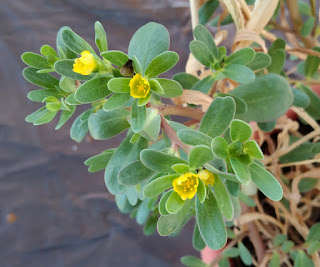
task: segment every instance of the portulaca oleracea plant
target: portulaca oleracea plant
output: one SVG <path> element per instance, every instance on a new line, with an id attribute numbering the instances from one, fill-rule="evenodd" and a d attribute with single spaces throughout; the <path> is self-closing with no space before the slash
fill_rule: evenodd
<path id="1" fill-rule="evenodd" d="M 211 33 L 202 25 L 196 26 L 193 33 L 195 40 L 190 43 L 190 50 L 195 59 L 212 72 L 202 79 L 186 73 L 178 73 L 171 79 L 158 77 L 176 65 L 179 59 L 178 53 L 169 51 L 169 34 L 165 26 L 152 22 L 144 25 L 133 35 L 128 48 L 128 54 L 117 50 L 109 50 L 106 35 L 102 23 L 96 22 L 94 27 L 97 50 L 93 49 L 87 42 L 68 27 L 64 27 L 58 32 L 56 50 L 47 44 L 41 47 L 41 55 L 29 52 L 22 54 L 22 60 L 29 66 L 22 72 L 27 81 L 41 88 L 30 92 L 27 97 L 32 101 L 43 103 L 43 107 L 28 116 L 25 121 L 38 125 L 49 123 L 56 116 L 61 116 L 55 130 L 60 129 L 73 115 L 77 106 L 87 104 L 89 108 L 75 119 L 71 128 L 70 137 L 80 143 L 88 133 L 96 140 L 106 140 L 126 130 L 126 136 L 120 145 L 90 158 L 85 162 L 91 172 L 103 170 L 106 187 L 115 197 L 120 212 L 128 213 L 144 226 L 144 234 L 149 235 L 157 231 L 162 236 L 176 235 L 194 217 L 193 245 L 199 251 L 206 246 L 216 250 L 225 247 L 234 220 L 240 213 L 239 193 L 243 195 L 241 188 L 258 188 L 265 196 L 274 201 L 282 200 L 283 191 L 279 182 L 262 164 L 264 156 L 254 137 L 249 122 L 256 121 L 262 127 L 266 127 L 286 112 L 293 103 L 294 95 L 289 83 L 277 73 L 265 70 L 278 67 L 271 64 L 271 55 L 246 47 L 228 55 L 224 46 L 217 47 Z M 175 103 L 187 92 L 211 98 L 207 106 L 185 100 L 184 105 L 168 104 L 170 99 Z M 212 96 L 211 90 L 215 83 L 226 79 L 238 86 L 228 93 L 215 92 Z M 171 115 L 188 117 L 192 120 L 184 124 L 172 120 Z M 283 50 L 281 40 L 270 49 Z M 281 105 L 271 105 L 281 95 Z M 61 77 L 52 76 L 53 71 Z"/>

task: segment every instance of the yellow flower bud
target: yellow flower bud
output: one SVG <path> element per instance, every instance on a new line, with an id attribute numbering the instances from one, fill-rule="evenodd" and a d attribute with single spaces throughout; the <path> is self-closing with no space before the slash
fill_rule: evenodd
<path id="1" fill-rule="evenodd" d="M 201 170 L 198 174 L 200 179 L 207 185 L 209 185 L 213 186 L 214 180 L 214 174 L 213 174 L 207 170 Z"/>
<path id="2" fill-rule="evenodd" d="M 198 175 L 190 172 L 188 172 L 184 174 L 173 180 L 173 187 L 174 191 L 178 193 L 182 200 L 191 199 L 195 196 L 199 184 Z"/>
<path id="3" fill-rule="evenodd" d="M 130 81 L 129 85 L 130 89 L 130 95 L 134 97 L 135 98 L 146 98 L 146 97 L 150 91 L 150 85 L 147 79 L 143 78 L 138 72 L 137 74 L 133 76 L 133 77 Z"/>
<path id="4" fill-rule="evenodd" d="M 79 73 L 83 75 L 89 75 L 93 72 L 97 70 L 98 66 L 98 65 L 95 58 L 93 56 L 89 51 L 83 51 L 80 58 L 75 59 L 73 66 L 73 70 L 74 72 Z"/>

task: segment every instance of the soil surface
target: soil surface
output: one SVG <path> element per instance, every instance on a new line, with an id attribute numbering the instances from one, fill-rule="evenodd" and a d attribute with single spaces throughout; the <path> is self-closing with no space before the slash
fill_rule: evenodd
<path id="1" fill-rule="evenodd" d="M 94 23 L 97 19 L 105 26 L 108 37 L 109 48 L 121 50 L 126 52 L 130 38 L 139 27 L 150 21 L 160 22 L 168 28 L 171 36 L 171 50 L 178 52 L 180 56 L 180 62 L 166 77 L 183 70 L 188 56 L 188 44 L 192 37 L 188 1 L 184 0 L 142 0 L 129 1 L 125 0 L 94 0 L 90 1 L 78 0 L 27 0 L 0 0 L 0 49 L 1 53 L 0 76 L 1 85 L 0 96 L 0 266 L 9 267 L 75 266 L 79 267 L 104 266 L 180 266 L 180 257 L 189 254 L 196 254 L 191 245 L 192 224 L 188 225 L 179 237 L 171 238 L 162 238 L 155 234 L 150 237 L 144 237 L 140 226 L 133 220 L 118 211 L 112 195 L 108 194 L 103 179 L 103 172 L 90 174 L 83 164 L 84 160 L 108 148 L 116 147 L 122 139 L 123 135 L 107 141 L 92 141 L 88 138 L 80 144 L 70 140 L 69 131 L 73 119 L 58 131 L 54 130 L 57 119 L 49 124 L 37 127 L 24 121 L 26 116 L 42 106 L 27 99 L 28 92 L 36 88 L 23 79 L 21 72 L 25 66 L 19 57 L 26 51 L 38 52 L 43 43 L 55 46 L 56 32 L 63 26 L 67 25 L 87 40 L 90 44 L 94 45 Z M 77 109 L 76 114 L 80 114 L 86 107 Z"/>

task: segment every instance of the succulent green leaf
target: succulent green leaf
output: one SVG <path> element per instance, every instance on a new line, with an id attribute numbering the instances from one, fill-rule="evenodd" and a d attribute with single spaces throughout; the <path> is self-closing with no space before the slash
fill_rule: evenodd
<path id="1" fill-rule="evenodd" d="M 205 134 L 201 132 L 191 129 L 182 129 L 177 132 L 177 134 L 180 140 L 186 144 L 195 146 L 198 145 L 203 145 L 210 146 L 211 144 L 212 138 Z"/>
<path id="2" fill-rule="evenodd" d="M 254 182 L 262 193 L 269 198 L 274 201 L 278 201 L 282 199 L 283 195 L 283 190 L 280 184 L 277 180 L 272 174 L 256 163 L 252 163 L 249 167 L 252 181 Z"/>
<path id="3" fill-rule="evenodd" d="M 149 80 L 150 88 L 150 90 L 157 94 L 161 96 L 162 95 L 164 95 L 164 91 L 160 84 L 157 80 L 153 79 L 151 80 Z"/>
<path id="4" fill-rule="evenodd" d="M 209 67 L 214 63 L 214 59 L 212 54 L 207 45 L 200 41 L 194 40 L 190 43 L 189 47 L 191 52 L 196 59 L 203 65 L 207 67 Z"/>
<path id="5" fill-rule="evenodd" d="M 199 78 L 198 78 L 193 75 L 186 73 L 178 73 L 173 76 L 173 80 L 174 80 L 180 83 L 183 89 L 191 89 L 199 80 Z"/>
<path id="6" fill-rule="evenodd" d="M 230 97 L 226 97 L 222 98 L 218 97 L 213 100 L 204 116 L 203 117 L 200 124 L 199 131 L 213 138 L 219 136 L 225 132 L 234 116 L 235 112 L 235 101 Z"/>
<path id="7" fill-rule="evenodd" d="M 285 61 L 285 54 L 284 50 L 280 49 L 276 49 L 276 50 L 269 51 L 269 55 L 271 58 L 271 63 L 267 68 L 269 73 L 274 73 L 278 74 L 282 71 Z"/>
<path id="8" fill-rule="evenodd" d="M 268 67 L 271 63 L 271 58 L 269 55 L 262 52 L 258 52 L 256 53 L 254 58 L 251 62 L 246 65 L 247 67 L 254 71 L 262 69 Z"/>
<path id="9" fill-rule="evenodd" d="M 166 79 L 160 78 L 155 79 L 160 83 L 161 86 L 165 93 L 160 95 L 166 98 L 170 98 L 175 97 L 182 95 L 183 91 L 183 90 L 180 84 L 177 82 L 173 80 Z"/>
<path id="10" fill-rule="evenodd" d="M 108 51 L 108 47 L 107 38 L 104 28 L 100 22 L 98 21 L 96 21 L 94 25 L 95 33 L 95 42 L 100 52 L 103 52 Z"/>
<path id="11" fill-rule="evenodd" d="M 196 216 L 199 229 L 201 235 L 205 243 L 212 249 L 216 250 L 221 248 L 225 246 L 227 239 L 226 228 L 216 200 L 211 190 L 208 190 L 207 198 L 204 203 L 201 203 L 197 197 L 196 200 Z"/>
<path id="12" fill-rule="evenodd" d="M 242 261 L 245 265 L 250 266 L 252 263 L 252 258 L 251 254 L 247 248 L 246 248 L 242 242 L 239 242 L 238 245 L 240 256 L 240 257 Z"/>
<path id="13" fill-rule="evenodd" d="M 202 203 L 205 201 L 207 193 L 207 188 L 204 182 L 200 179 L 199 180 L 199 184 L 197 190 L 197 196 L 201 204 Z"/>
<path id="14" fill-rule="evenodd" d="M 143 192 L 145 197 L 152 198 L 157 196 L 164 191 L 172 187 L 173 186 L 172 183 L 175 178 L 179 177 L 179 174 L 170 174 L 172 175 L 168 175 L 160 177 L 157 178 L 146 185 Z"/>
<path id="15" fill-rule="evenodd" d="M 86 103 L 91 103 L 103 99 L 112 93 L 108 88 L 107 84 L 110 79 L 110 77 L 97 77 L 86 82 L 79 86 L 74 95 L 75 99 L 81 103 L 85 104 Z"/>
<path id="16" fill-rule="evenodd" d="M 304 69 L 304 73 L 307 78 L 309 78 L 313 77 L 318 70 L 320 62 L 320 58 L 316 56 L 313 56 L 309 55 L 306 60 L 305 62 Z M 320 48 L 318 47 L 314 47 L 313 50 L 320 52 Z"/>
<path id="17" fill-rule="evenodd" d="M 114 78 L 110 80 L 107 85 L 108 85 L 109 90 L 110 90 L 116 93 L 126 93 L 130 92 L 130 88 L 129 85 L 131 78 Z"/>
<path id="18" fill-rule="evenodd" d="M 75 93 L 73 93 L 69 95 L 65 100 L 66 103 L 70 105 L 80 105 L 81 103 L 77 101 L 74 97 Z"/>
<path id="19" fill-rule="evenodd" d="M 196 40 L 202 42 L 207 46 L 213 57 L 213 58 L 217 59 L 218 57 L 218 50 L 215 43 L 212 35 L 206 27 L 202 25 L 198 25 L 194 28 L 193 33 Z"/>
<path id="20" fill-rule="evenodd" d="M 294 262 L 294 267 L 306 267 L 306 266 L 310 267 L 314 267 L 314 262 L 306 255 L 304 251 L 300 250 L 299 250 L 295 257 Z"/>
<path id="21" fill-rule="evenodd" d="M 142 164 L 140 160 L 137 160 L 122 168 L 118 174 L 118 179 L 119 183 L 124 185 L 127 186 L 131 186 L 139 184 L 144 181 L 151 178 L 154 174 L 154 171 L 151 170 L 147 168 Z"/>
<path id="22" fill-rule="evenodd" d="M 89 172 L 96 172 L 105 169 L 108 163 L 114 152 L 114 150 L 108 150 L 104 151 L 100 154 L 93 156 L 87 159 L 84 163 L 87 166 L 89 166 Z"/>
<path id="23" fill-rule="evenodd" d="M 75 111 L 76 107 L 77 106 L 70 106 L 70 111 L 66 110 L 61 111 L 61 113 L 59 121 L 55 128 L 55 130 L 58 130 L 59 129 L 71 118 Z"/>
<path id="24" fill-rule="evenodd" d="M 209 0 L 202 5 L 199 10 L 199 22 L 201 25 L 205 25 L 208 22 L 212 15 L 219 5 L 219 1 L 217 0 Z"/>
<path id="25" fill-rule="evenodd" d="M 129 101 L 130 97 L 131 97 L 129 93 L 115 93 L 110 97 L 109 97 L 107 101 L 105 103 L 103 107 L 104 110 L 107 111 L 119 108 L 123 106 Z"/>
<path id="26" fill-rule="evenodd" d="M 74 80 L 84 81 L 92 79 L 94 76 L 94 74 L 88 75 L 84 75 L 74 72 L 73 73 L 73 68 L 74 60 L 70 59 L 62 59 L 64 60 L 59 60 L 55 62 L 54 67 L 55 71 L 59 74 L 70 78 Z"/>
<path id="27" fill-rule="evenodd" d="M 244 48 L 243 48 L 235 52 L 228 57 L 226 61 L 227 64 L 232 63 L 230 64 L 235 64 L 246 65 L 251 62 L 254 58 L 255 56 L 255 52 L 252 48 L 248 47 Z"/>
<path id="28" fill-rule="evenodd" d="M 22 74 L 27 81 L 33 84 L 44 88 L 51 89 L 56 89 L 56 85 L 57 87 L 59 84 L 59 80 L 49 74 L 45 73 L 37 73 L 37 69 L 29 67 L 28 67 L 24 69 Z"/>
<path id="29" fill-rule="evenodd" d="M 101 56 L 106 59 L 110 61 L 110 62 L 118 67 L 122 67 L 126 64 L 129 59 L 128 55 L 127 55 L 121 51 L 115 50 L 111 50 L 109 51 L 108 51 L 101 53 Z"/>
<path id="30" fill-rule="evenodd" d="M 227 141 L 223 138 L 219 136 L 216 136 L 212 141 L 211 146 L 214 156 L 220 159 L 226 159 L 228 156 L 228 145 Z"/>
<path id="31" fill-rule="evenodd" d="M 86 113 L 89 111 L 85 111 L 77 117 L 75 121 L 74 121 L 70 130 L 70 137 L 75 141 L 80 143 L 86 135 L 88 131 L 88 122 L 86 121 L 81 121 L 81 117 Z"/>
<path id="32" fill-rule="evenodd" d="M 230 94 L 238 97 L 245 101 L 247 105 L 248 109 L 247 113 L 241 116 L 242 120 L 249 121 L 266 122 L 275 120 L 284 114 L 288 110 L 291 105 L 293 101 L 293 94 L 290 86 L 286 79 L 276 74 L 268 74 L 262 76 L 255 79 L 255 81 L 249 84 L 244 84 L 240 85 L 236 88 L 230 92 Z"/>
<path id="33" fill-rule="evenodd" d="M 25 52 L 21 57 L 24 63 L 36 69 L 51 69 L 52 67 L 48 62 L 46 58 L 38 54 L 31 52 Z"/>
<path id="34" fill-rule="evenodd" d="M 166 209 L 170 214 L 174 214 L 178 212 L 181 209 L 185 203 L 185 201 L 181 199 L 177 192 L 173 191 L 168 198 L 166 204 L 165 203 Z"/>
<path id="35" fill-rule="evenodd" d="M 310 16 L 307 20 L 303 23 L 301 28 L 300 31 L 301 36 L 305 37 L 306 36 L 310 34 L 312 30 L 315 23 L 315 17 Z"/>
<path id="36" fill-rule="evenodd" d="M 70 50 L 77 54 L 81 54 L 84 51 L 88 51 L 91 53 L 95 54 L 95 52 L 93 49 L 85 40 L 70 29 L 64 29 L 62 32 L 62 39 L 63 41 Z"/>
<path id="37" fill-rule="evenodd" d="M 173 67 L 175 66 L 179 59 L 179 57 L 177 53 L 171 51 L 167 51 L 162 53 L 153 59 L 147 68 L 145 72 L 145 76 L 149 78 L 152 78 L 157 76 L 167 71 Z"/>
<path id="38" fill-rule="evenodd" d="M 128 52 L 129 57 L 131 58 L 135 55 L 141 65 L 143 72 L 146 70 L 150 63 L 155 57 L 168 50 L 169 46 L 169 34 L 166 28 L 162 25 L 154 22 L 150 22 L 142 27 L 136 31 L 131 40 L 129 45 Z"/>
<path id="39" fill-rule="evenodd" d="M 205 248 L 206 245 L 202 238 L 196 221 L 195 221 L 193 233 L 192 239 L 192 243 L 194 248 L 199 251 Z"/>
<path id="40" fill-rule="evenodd" d="M 247 84 L 253 82 L 255 79 L 255 75 L 253 71 L 249 68 L 243 65 L 237 64 L 231 64 L 224 67 L 224 68 L 222 72 L 223 75 L 230 79 L 239 83 L 242 83 Z"/>
<path id="41" fill-rule="evenodd" d="M 234 215 L 234 210 L 233 205 L 231 199 L 223 182 L 218 175 L 215 175 L 215 179 L 212 188 L 213 188 L 217 203 L 222 214 L 227 220 L 231 221 Z"/>
<path id="42" fill-rule="evenodd" d="M 252 134 L 252 130 L 249 124 L 243 121 L 236 119 L 235 119 L 231 122 L 230 129 L 230 136 L 233 142 L 239 141 L 243 143 L 248 140 L 251 136 Z"/>
<path id="43" fill-rule="evenodd" d="M 146 120 L 146 108 L 145 106 L 141 106 L 141 108 L 138 104 L 139 99 L 134 99 L 133 102 L 131 110 L 131 117 L 130 122 L 132 130 L 136 133 L 140 132 L 143 128 L 144 124 Z"/>
<path id="44" fill-rule="evenodd" d="M 234 171 L 237 178 L 241 183 L 246 184 L 250 182 L 251 178 L 250 171 L 247 165 L 239 160 L 239 159 L 232 157 L 230 159 L 230 163 Z"/>
<path id="45" fill-rule="evenodd" d="M 161 198 L 159 202 L 158 209 L 159 209 L 159 213 L 162 215 L 169 215 L 169 213 L 166 208 L 166 203 L 170 195 L 172 194 L 173 190 L 174 189 L 171 189 L 166 192 L 165 193 Z"/>
<path id="46" fill-rule="evenodd" d="M 130 139 L 132 138 L 133 132 L 126 137 L 117 149 L 111 158 L 106 168 L 104 177 L 106 185 L 108 189 L 111 194 L 117 194 L 121 193 L 125 190 L 125 186 L 120 184 L 117 178 L 119 173 L 122 168 L 135 161 L 139 159 L 140 151 L 148 146 L 148 142 L 145 138 L 140 138 L 136 143 L 130 143 Z"/>
<path id="47" fill-rule="evenodd" d="M 233 98 L 236 104 L 236 115 L 238 115 L 243 114 L 247 112 L 247 104 L 240 98 L 229 94 L 219 93 L 218 92 L 218 96 L 225 97 L 225 96 L 229 96 Z"/>
<path id="48" fill-rule="evenodd" d="M 320 97 L 312 90 L 308 87 L 304 85 L 301 84 L 300 87 L 301 90 L 309 96 L 310 101 L 309 105 L 305 108 L 305 111 L 313 117 L 314 119 L 319 120 L 320 118 L 320 108 L 319 110 L 320 102 Z"/>
<path id="49" fill-rule="evenodd" d="M 189 171 L 190 170 L 188 165 L 180 163 L 176 164 L 175 164 L 170 167 L 177 173 L 182 174 L 183 174 Z"/>
<path id="50" fill-rule="evenodd" d="M 318 222 L 314 224 L 310 229 L 306 239 L 307 243 L 309 241 L 316 240 L 320 241 L 320 222 Z"/>
<path id="51" fill-rule="evenodd" d="M 208 76 L 194 84 L 191 89 L 193 90 L 202 92 L 206 94 L 210 91 L 216 79 L 214 75 L 208 75 Z"/>
<path id="52" fill-rule="evenodd" d="M 172 165 L 180 163 L 185 164 L 189 164 L 184 160 L 182 159 L 172 155 L 166 154 L 166 153 L 148 149 L 142 151 L 140 156 L 141 158 L 142 163 L 148 168 L 155 171 L 162 173 L 170 173 L 174 171 L 171 168 Z"/>
<path id="53" fill-rule="evenodd" d="M 181 260 L 181 264 L 182 262 L 185 266 L 194 267 L 206 267 L 207 265 L 203 262 L 202 261 L 202 260 L 194 256 L 192 256 L 186 255 L 188 256 L 184 256 L 179 260 Z"/>
<path id="54" fill-rule="evenodd" d="M 194 170 L 200 167 L 204 164 L 212 160 L 213 160 L 213 155 L 211 149 L 207 146 L 203 145 L 199 145 L 192 148 L 189 154 L 188 160 L 189 162 L 189 167 Z"/>
<path id="55" fill-rule="evenodd" d="M 245 153 L 255 158 L 262 160 L 264 157 L 260 147 L 259 146 L 256 141 L 252 140 L 248 140 L 244 145 L 244 150 L 243 148 L 244 153 Z"/>
<path id="56" fill-rule="evenodd" d="M 60 98 L 64 96 L 58 90 L 54 89 L 41 89 L 39 90 L 33 90 L 30 92 L 29 92 L 27 96 L 28 98 L 29 99 L 35 102 L 43 102 L 44 99 L 48 97 L 53 96 L 57 98 Z"/>
<path id="57" fill-rule="evenodd" d="M 62 32 L 67 29 L 70 30 L 71 30 L 71 28 L 66 26 L 63 26 L 59 31 L 57 35 L 56 41 L 56 45 L 58 53 L 60 58 L 65 59 L 73 59 L 77 57 L 77 54 L 70 50 L 67 45 L 66 45 L 62 39 Z"/>
<path id="58" fill-rule="evenodd" d="M 131 126 L 129 124 L 127 121 L 127 118 L 129 114 L 129 111 L 125 109 L 116 109 L 109 111 L 99 110 L 98 112 L 91 115 L 88 121 L 88 125 L 90 133 L 94 139 L 99 140 L 104 140 L 112 137 L 120 133 Z"/>
<path id="59" fill-rule="evenodd" d="M 300 90 L 293 88 L 292 89 L 294 97 L 293 104 L 291 105 L 295 106 L 305 108 L 310 104 L 310 99 L 308 95 L 304 92 Z"/>

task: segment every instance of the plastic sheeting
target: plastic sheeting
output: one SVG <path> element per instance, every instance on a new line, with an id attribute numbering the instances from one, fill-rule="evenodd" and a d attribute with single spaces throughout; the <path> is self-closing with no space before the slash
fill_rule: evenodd
<path id="1" fill-rule="evenodd" d="M 52 0 L 0 0 L 0 79 L 1 83 L 0 98 L 0 266 L 30 266 L 34 267 L 41 266 L 180 266 L 179 258 L 184 255 L 195 253 L 191 244 L 192 226 L 188 225 L 181 235 L 175 238 L 162 238 L 155 234 L 150 237 L 144 237 L 140 226 L 126 215 L 119 213 L 114 202 L 114 197 L 107 193 L 103 179 L 103 172 L 89 174 L 82 162 L 87 158 L 108 148 L 117 146 L 123 135 L 107 141 L 92 141 L 88 139 L 79 145 L 69 138 L 70 121 L 58 132 L 54 130 L 56 119 L 51 124 L 36 127 L 25 122 L 24 118 L 30 113 L 39 108 L 40 104 L 30 102 L 26 97 L 27 93 L 36 87 L 29 84 L 22 78 L 21 71 L 25 67 L 19 56 L 26 51 L 38 52 L 42 44 L 55 45 L 55 36 L 61 26 L 68 25 L 94 46 L 94 21 L 99 20 L 106 27 L 110 49 L 126 50 L 131 36 L 141 26 L 150 21 L 160 22 L 168 28 L 171 35 L 171 50 L 178 52 L 180 56 L 180 62 L 170 73 L 183 71 L 188 55 L 188 44 L 192 37 L 188 6 L 188 1 L 150 0 L 118 1 L 106 0 Z M 14 214 L 17 222 L 9 223 L 7 219 L 8 214 Z M 77 115 L 84 109 L 79 108 Z"/>

